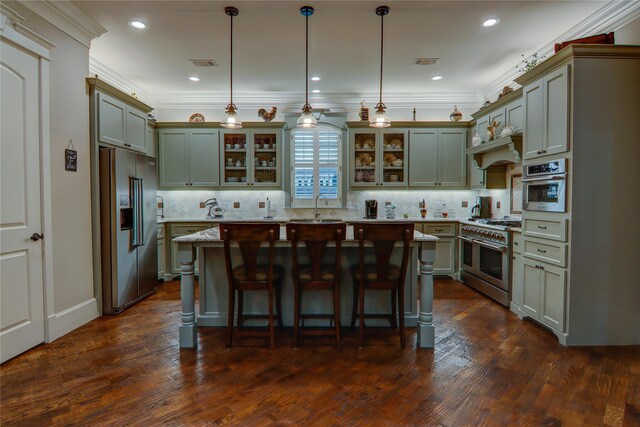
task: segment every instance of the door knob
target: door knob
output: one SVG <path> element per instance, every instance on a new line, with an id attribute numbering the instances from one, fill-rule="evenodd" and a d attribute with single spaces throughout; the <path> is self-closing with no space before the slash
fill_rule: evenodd
<path id="1" fill-rule="evenodd" d="M 37 241 L 43 239 L 43 234 L 37 233 L 33 233 L 30 238 L 33 241 Z"/>

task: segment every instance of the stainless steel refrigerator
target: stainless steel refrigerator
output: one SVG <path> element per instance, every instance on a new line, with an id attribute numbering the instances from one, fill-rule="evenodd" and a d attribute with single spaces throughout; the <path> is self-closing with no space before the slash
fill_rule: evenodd
<path id="1" fill-rule="evenodd" d="M 102 270 L 103 314 L 117 314 L 136 302 L 157 291 L 157 228 L 156 207 L 157 185 L 155 159 L 125 149 L 101 147 L 99 151 L 100 157 L 100 203 Z"/>

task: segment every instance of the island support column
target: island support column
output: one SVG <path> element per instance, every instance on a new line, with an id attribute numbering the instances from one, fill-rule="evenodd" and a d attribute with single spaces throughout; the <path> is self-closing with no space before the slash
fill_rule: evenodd
<path id="1" fill-rule="evenodd" d="M 433 323 L 433 265 L 435 258 L 435 241 L 430 242 L 423 242 L 420 247 L 419 254 L 419 278 L 420 294 L 417 333 L 417 348 L 434 348 L 435 342 L 435 329 Z"/>
<path id="2" fill-rule="evenodd" d="M 191 243 L 179 243 L 177 257 L 181 264 L 181 306 L 182 310 L 181 317 L 181 323 L 179 327 L 179 345 L 183 348 L 193 348 L 197 346 L 197 325 L 195 309 L 195 293 L 194 270 L 194 264 L 196 249 Z"/>

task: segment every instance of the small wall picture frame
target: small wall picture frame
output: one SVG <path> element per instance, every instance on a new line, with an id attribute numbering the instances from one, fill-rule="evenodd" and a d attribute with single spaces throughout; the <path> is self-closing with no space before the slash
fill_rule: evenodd
<path id="1" fill-rule="evenodd" d="M 77 172 L 77 166 L 78 168 L 77 161 L 78 157 L 75 148 L 71 139 L 70 139 L 66 149 L 65 150 L 65 170 L 68 171 Z"/>

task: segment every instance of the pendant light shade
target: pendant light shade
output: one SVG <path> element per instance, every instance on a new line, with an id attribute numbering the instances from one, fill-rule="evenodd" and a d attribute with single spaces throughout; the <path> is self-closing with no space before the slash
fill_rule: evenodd
<path id="1" fill-rule="evenodd" d="M 303 113 L 297 120 L 297 127 L 309 129 L 310 128 L 316 128 L 318 125 L 317 120 L 313 115 L 308 100 L 308 28 L 308 18 L 314 13 L 314 9 L 310 6 L 304 6 L 300 9 L 300 13 L 305 17 L 305 53 L 306 51 L 305 60 L 305 103 L 302 109 Z"/>
<path id="2" fill-rule="evenodd" d="M 381 20 L 381 41 L 380 48 L 381 46 L 380 67 L 380 96 L 378 104 L 376 106 L 376 113 L 371 119 L 369 124 L 371 127 L 382 128 L 391 127 L 391 122 L 389 118 L 385 113 L 386 107 L 382 101 L 382 92 L 383 70 L 384 25 L 383 22 L 384 16 L 389 13 L 389 7 L 385 6 L 379 6 L 376 10 L 376 15 L 380 16 Z"/>
<path id="3" fill-rule="evenodd" d="M 230 101 L 226 108 L 225 112 L 226 118 L 219 124 L 223 127 L 231 129 L 235 129 L 242 128 L 242 123 L 236 113 L 236 107 L 233 102 L 233 17 L 238 16 L 238 9 L 234 7 L 225 7 L 225 14 L 229 16 L 231 24 L 230 29 Z"/>

